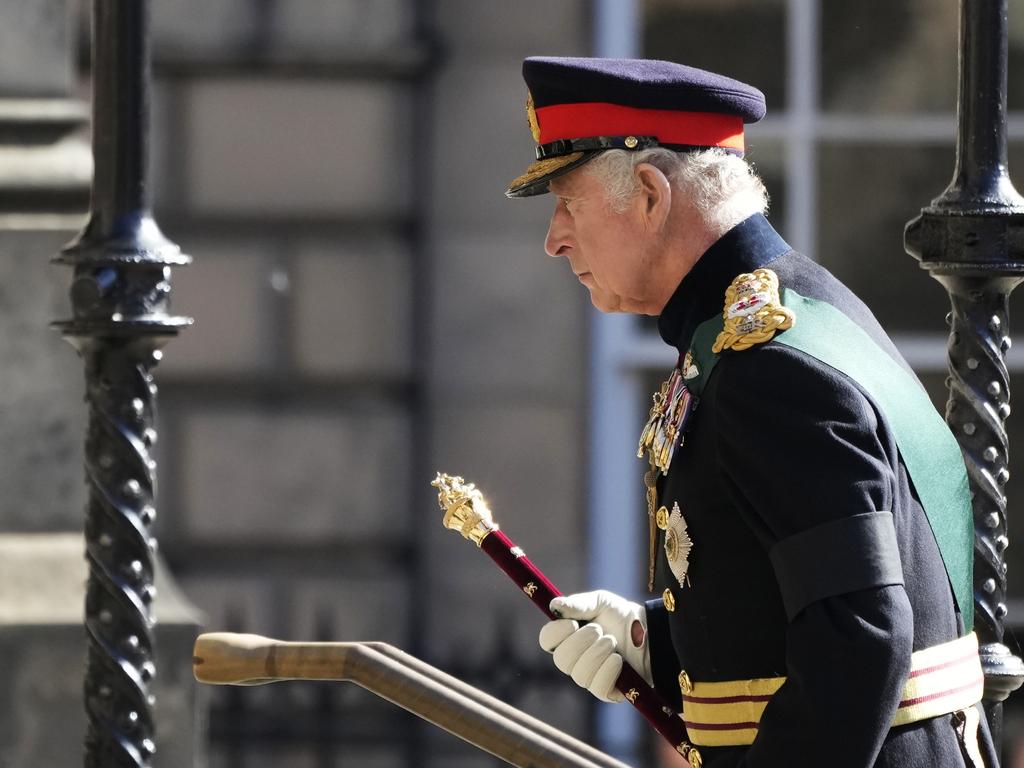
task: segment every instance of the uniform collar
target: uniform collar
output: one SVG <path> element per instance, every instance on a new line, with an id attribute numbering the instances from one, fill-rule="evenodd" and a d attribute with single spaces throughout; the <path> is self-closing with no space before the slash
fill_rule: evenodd
<path id="1" fill-rule="evenodd" d="M 755 214 L 728 231 L 703 254 L 682 281 L 664 308 L 658 320 L 658 329 L 663 340 L 684 353 L 689 344 L 694 331 L 699 324 L 722 311 L 725 291 L 737 275 L 765 266 L 781 255 L 792 250 L 762 214 Z"/>

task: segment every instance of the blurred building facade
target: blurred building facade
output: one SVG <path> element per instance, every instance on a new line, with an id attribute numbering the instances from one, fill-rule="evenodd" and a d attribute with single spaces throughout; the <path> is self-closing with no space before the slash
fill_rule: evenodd
<path id="1" fill-rule="evenodd" d="M 186 597 L 204 613 L 206 626 L 294 639 L 385 640 L 598 744 L 594 703 L 559 675 L 535 646 L 540 618 L 474 547 L 442 528 L 430 481 L 437 470 L 462 474 L 485 490 L 501 524 L 564 591 L 602 587 L 588 542 L 589 513 L 602 471 L 635 476 L 635 509 L 621 510 L 642 528 L 640 465 L 602 467 L 590 447 L 608 415 L 591 407 L 592 332 L 600 325 L 572 273 L 542 255 L 549 200 L 507 201 L 501 191 L 532 154 L 518 62 L 531 54 L 587 55 L 610 3 L 448 0 L 161 0 L 154 2 L 153 178 L 158 222 L 196 261 L 174 273 L 173 311 L 194 317 L 197 325 L 169 344 L 156 376 L 161 386 L 159 539 L 164 557 Z M 804 0 L 648 0 L 636 3 L 636 52 L 712 69 L 758 84 L 768 96 L 769 118 L 749 132 L 750 157 L 770 186 L 773 222 L 792 243 L 824 263 L 867 300 L 942 404 L 946 295 L 902 250 L 902 225 L 944 188 L 952 172 L 957 20 L 955 3 Z M 5 382 L 0 395 L 0 526 L 11 551 L 27 552 L 15 535 L 70 535 L 81 528 L 81 373 L 77 359 L 45 323 L 66 314 L 67 274 L 45 263 L 80 223 L 88 170 L 86 137 L 70 122 L 46 161 L 66 175 L 35 199 L 14 183 L 7 157 L 26 157 L 35 128 L 0 132 L 0 355 Z M 256 689 L 206 691 L 201 701 L 210 734 L 197 751 L 212 766 L 365 766 L 371 768 L 492 765 L 493 761 L 353 687 L 296 683 Z M 0 106 L 25 98 L 87 99 L 87 2 L 12 0 L 0 13 L 53 31 L 47 48 L 0 39 Z M 604 353 L 628 400 L 620 406 L 642 414 L 672 358 L 647 319 L 629 319 Z M 59 738 L 0 725 L 0 766 L 22 766 L 29 738 L 49 743 L 52 766 L 78 764 L 80 729 L 64 727 Z M 1013 1 L 1010 109 L 1023 111 L 1024 2 Z M 1011 168 L 1024 163 L 1024 118 L 1011 114 Z M 19 671 L 22 690 L 31 690 L 47 665 L 45 648 Z M 1024 595 L 1024 563 L 1010 546 L 1011 595 Z M 643 556 L 639 547 L 621 554 L 642 596 Z M 637 744 L 614 745 L 646 764 L 649 745 L 638 728 Z M 1024 511 L 1013 476 L 1009 484 L 1011 531 Z M 1024 355 L 1009 355 L 1016 385 L 1024 387 Z M 27 722 L 46 723 L 47 700 L 37 699 Z M 81 686 L 70 678 L 52 696 L 65 700 Z M 0 626 L 0 644 L 17 645 L 20 636 Z M 1011 445 L 1024 446 L 1024 435 L 1010 419 Z M 630 463 L 630 443 L 606 461 Z M 65 654 L 62 677 L 73 676 L 75 656 Z M 168 658 L 160 668 L 181 669 L 188 659 Z M 176 766 L 169 746 L 156 765 Z"/>
<path id="2" fill-rule="evenodd" d="M 431 480 L 438 469 L 465 475 L 486 490 L 506 527 L 560 583 L 582 585 L 583 472 L 585 311 L 568 275 L 554 275 L 538 249 L 548 212 L 539 206 L 514 206 L 501 193 L 530 151 L 518 64 L 523 55 L 545 50 L 587 52 L 587 5 L 581 2 L 509 4 L 399 1 L 183 2 L 154 4 L 157 93 L 154 115 L 158 220 L 196 259 L 175 275 L 175 307 L 196 317 L 196 328 L 167 349 L 162 375 L 163 550 L 184 588 L 215 626 L 291 638 L 389 641 L 578 733 L 585 733 L 587 709 L 535 652 L 536 616 L 478 551 L 442 527 Z M 469 766 L 494 762 L 355 688 L 291 685 L 258 690 L 210 692 L 211 765 Z"/>

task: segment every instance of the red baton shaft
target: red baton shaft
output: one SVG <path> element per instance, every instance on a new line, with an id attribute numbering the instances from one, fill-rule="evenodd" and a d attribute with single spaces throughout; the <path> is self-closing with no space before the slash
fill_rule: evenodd
<path id="1" fill-rule="evenodd" d="M 562 594 L 513 541 L 500 530 L 478 489 L 471 483 L 467 483 L 460 477 L 439 474 L 432 484 L 438 488 L 439 504 L 445 512 L 444 524 L 477 544 L 518 586 L 543 613 L 552 619 L 562 618 L 550 610 L 549 605 L 552 599 Z M 698 751 L 689 743 L 682 719 L 668 706 L 657 692 L 632 667 L 624 663 L 614 687 L 640 712 L 653 728 L 696 768 L 700 768 L 701 759 Z"/>

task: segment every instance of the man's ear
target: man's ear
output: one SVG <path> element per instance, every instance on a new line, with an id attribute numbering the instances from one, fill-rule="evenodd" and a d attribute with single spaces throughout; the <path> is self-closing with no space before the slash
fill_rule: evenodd
<path id="1" fill-rule="evenodd" d="M 648 227 L 652 231 L 658 231 L 664 224 L 671 209 L 672 201 L 672 190 L 671 183 L 663 172 L 655 166 L 649 163 L 640 163 L 634 170 L 637 178 L 639 189 L 638 197 L 643 206 L 642 214 Z"/>

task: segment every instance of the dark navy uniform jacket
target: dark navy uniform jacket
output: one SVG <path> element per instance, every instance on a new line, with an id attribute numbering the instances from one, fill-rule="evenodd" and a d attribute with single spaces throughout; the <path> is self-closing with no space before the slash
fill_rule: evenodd
<path id="1" fill-rule="evenodd" d="M 682 711 L 678 675 L 683 668 L 693 680 L 704 682 L 788 676 L 765 710 L 755 742 L 749 747 L 699 747 L 704 767 L 939 768 L 965 765 L 950 715 L 889 729 L 910 667 L 911 652 L 958 638 L 962 625 L 937 545 L 883 415 L 857 383 L 792 347 L 769 342 L 744 351 L 724 351 L 710 376 L 668 473 L 659 483 L 659 505 L 680 504 L 693 543 L 686 587 L 681 588 L 668 569 L 660 540 L 655 590 L 672 589 L 676 609 L 669 613 L 660 599 L 647 603 L 655 688 Z M 827 270 L 790 248 L 760 214 L 730 230 L 703 255 L 675 292 L 658 320 L 663 339 L 685 354 L 698 324 L 722 312 L 725 290 L 737 275 L 765 266 L 778 274 L 780 285 L 839 308 L 902 366 L 907 366 L 867 307 Z M 905 585 L 870 588 L 817 600 L 788 620 L 767 551 L 781 540 L 837 518 L 873 511 L 892 512 Z M 987 731 L 982 717 L 982 752 L 994 767 Z"/>

